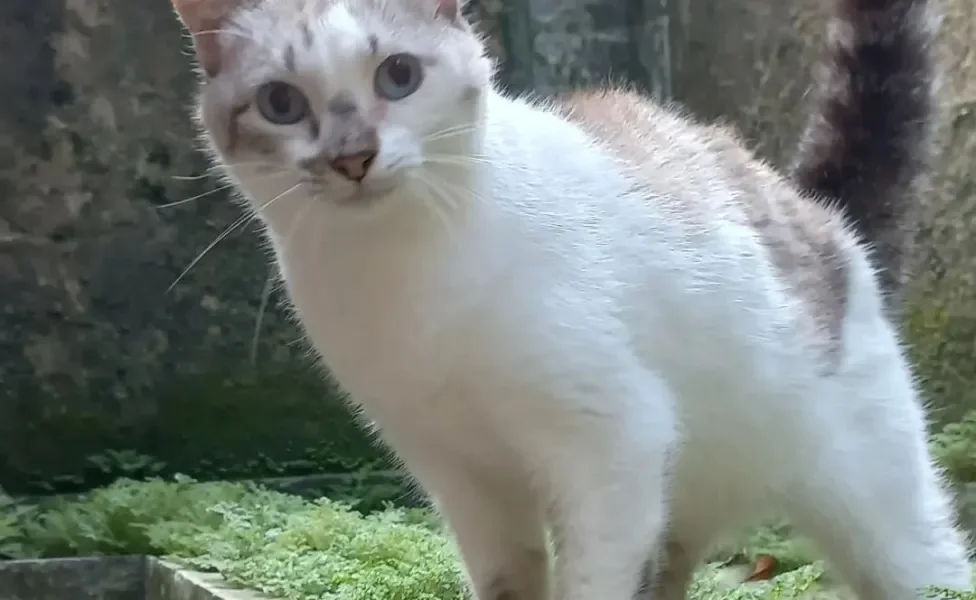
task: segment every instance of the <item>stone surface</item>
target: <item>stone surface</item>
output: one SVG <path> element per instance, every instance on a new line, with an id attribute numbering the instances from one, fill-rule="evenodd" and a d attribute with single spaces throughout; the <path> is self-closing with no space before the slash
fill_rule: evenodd
<path id="1" fill-rule="evenodd" d="M 145 600 L 271 600 L 268 596 L 251 590 L 242 589 L 231 586 L 218 575 L 182 569 L 177 565 L 156 559 L 149 559 L 145 584 Z"/>
<path id="2" fill-rule="evenodd" d="M 111 2 L 107 0 L 11 0 L 0 4 L 0 45 L 5 55 L 22 57 L 0 63 L 5 105 L 0 114 L 0 450 L 0 483 L 14 492 L 40 492 L 47 486 L 63 490 L 100 482 L 105 473 L 104 450 L 132 450 L 160 468 L 224 476 L 259 471 L 327 469 L 336 444 L 350 446 L 351 462 L 369 446 L 296 341 L 300 334 L 276 306 L 279 296 L 275 293 L 261 321 L 260 342 L 252 348 L 269 267 L 250 226 L 216 246 L 170 293 L 166 291 L 183 269 L 241 213 L 222 191 L 168 210 L 159 206 L 216 189 L 208 178 L 181 180 L 206 173 L 206 160 L 195 148 L 189 113 L 193 82 L 186 49 L 168 2 Z"/>
<path id="3" fill-rule="evenodd" d="M 270 268 L 252 227 L 246 226 L 216 245 L 170 292 L 166 290 L 187 266 L 242 213 L 207 174 L 206 158 L 196 150 L 189 115 L 193 85 L 187 46 L 168 2 L 118 2 L 107 0 L 7 0 L 0 4 L 0 50 L 19 59 L 0 62 L 0 81 L 6 101 L 0 116 L 0 407 L 0 483 L 12 493 L 71 492 L 124 475 L 183 472 L 200 477 L 286 475 L 356 467 L 379 456 L 352 424 L 334 389 L 321 381 L 274 291 L 264 304 Z M 472 0 L 467 8 L 500 59 L 499 79 L 512 89 L 548 92 L 614 77 L 666 94 L 669 87 L 668 0 L 536 0 L 515 3 Z M 209 192 L 198 200 L 167 208 L 161 206 Z"/>
<path id="4" fill-rule="evenodd" d="M 0 597 L 4 600 L 144 600 L 146 561 L 140 557 L 94 557 L 45 560 L 0 561 Z"/>
<path id="5" fill-rule="evenodd" d="M 0 597 L 4 600 L 268 600 L 266 596 L 253 591 L 240 589 L 230 585 L 218 575 L 184 569 L 177 565 L 154 557 L 90 557 L 37 560 L 0 561 Z"/>
<path id="6" fill-rule="evenodd" d="M 576 87 L 607 83 L 626 83 L 651 92 L 662 98 L 671 97 L 673 57 L 681 52 L 676 43 L 682 39 L 675 31 L 680 30 L 684 0 L 633 0 L 619 1 L 597 0 L 533 0 L 503 5 L 502 0 L 482 0 L 472 2 L 474 15 L 485 16 L 501 58 L 500 77 L 503 84 L 516 91 L 533 91 L 543 95 Z"/>
<path id="7" fill-rule="evenodd" d="M 185 569 L 176 564 L 153 557 L 113 558 L 95 558 L 0 562 L 0 597 L 4 600 L 276 600 L 265 594 L 229 584 L 220 575 Z M 741 583 L 752 570 L 748 565 L 733 564 L 719 567 L 715 590 L 732 592 L 738 588 L 748 588 L 754 585 Z M 853 600 L 853 595 L 846 586 L 827 580 L 798 597 L 810 600 Z"/>

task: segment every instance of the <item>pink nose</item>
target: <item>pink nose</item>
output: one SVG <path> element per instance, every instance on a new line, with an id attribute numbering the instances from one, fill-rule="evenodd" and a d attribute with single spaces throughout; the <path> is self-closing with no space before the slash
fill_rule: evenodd
<path id="1" fill-rule="evenodd" d="M 364 179 L 368 171 L 376 156 L 376 152 L 372 150 L 368 150 L 351 154 L 338 156 L 330 162 L 331 167 L 339 174 L 351 181 L 360 182 Z"/>

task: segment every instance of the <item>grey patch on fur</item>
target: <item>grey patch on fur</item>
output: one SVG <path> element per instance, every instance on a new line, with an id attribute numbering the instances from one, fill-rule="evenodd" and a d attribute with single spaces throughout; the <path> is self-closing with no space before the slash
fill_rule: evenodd
<path id="1" fill-rule="evenodd" d="M 772 264 L 795 298 L 804 304 L 814 331 L 809 338 L 820 350 L 825 362 L 823 370 L 826 375 L 838 364 L 842 347 L 843 321 L 846 313 L 849 293 L 849 265 L 843 249 L 843 231 L 839 221 L 827 207 L 813 198 L 808 198 L 783 181 L 779 175 L 755 159 L 742 143 L 735 132 L 726 127 L 710 126 L 707 133 L 714 148 L 725 159 L 721 164 L 728 185 L 739 193 L 737 197 L 751 226 L 768 252 Z"/>
<path id="2" fill-rule="evenodd" d="M 296 70 L 296 56 L 295 49 L 293 45 L 290 44 L 286 46 L 284 53 L 284 62 L 285 66 L 289 71 L 294 73 Z"/>
<path id="3" fill-rule="evenodd" d="M 379 42 L 376 35 L 371 34 L 368 38 L 368 42 L 371 54 L 375 55 L 378 51 Z"/>
<path id="4" fill-rule="evenodd" d="M 318 118 L 314 115 L 310 115 L 307 120 L 309 129 L 310 136 L 313 141 L 318 139 L 320 135 L 321 129 L 320 122 Z"/>
<path id="5" fill-rule="evenodd" d="M 313 33 L 308 23 L 302 22 L 300 25 L 300 29 L 302 37 L 303 42 L 306 48 L 311 48 L 314 42 L 314 38 Z"/>
<path id="6" fill-rule="evenodd" d="M 655 585 L 655 580 L 657 573 L 656 560 L 653 558 L 648 558 L 644 563 L 641 572 L 638 587 L 633 597 L 633 600 L 650 600 L 654 597 Z"/>

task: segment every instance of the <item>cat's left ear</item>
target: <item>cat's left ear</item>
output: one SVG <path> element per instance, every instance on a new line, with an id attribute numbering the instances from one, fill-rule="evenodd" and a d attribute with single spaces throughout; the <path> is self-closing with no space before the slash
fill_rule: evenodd
<path id="1" fill-rule="evenodd" d="M 213 77 L 218 73 L 221 67 L 223 51 L 220 45 L 219 32 L 229 17 L 241 4 L 243 0 L 171 0 L 174 9 L 192 37 L 195 51 L 198 59 L 208 77 Z"/>

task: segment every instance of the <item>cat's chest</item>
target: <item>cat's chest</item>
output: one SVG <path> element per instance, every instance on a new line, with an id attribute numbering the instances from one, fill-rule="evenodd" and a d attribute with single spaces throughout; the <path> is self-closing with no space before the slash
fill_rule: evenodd
<path id="1" fill-rule="evenodd" d="M 478 348 L 477 318 L 473 316 L 471 282 L 451 273 L 412 269 L 379 261 L 355 264 L 293 259 L 283 265 L 289 293 L 309 340 L 340 384 L 358 401 L 373 402 L 426 397 L 444 386 L 452 373 L 458 370 L 458 362 L 471 360 L 472 348 Z"/>

